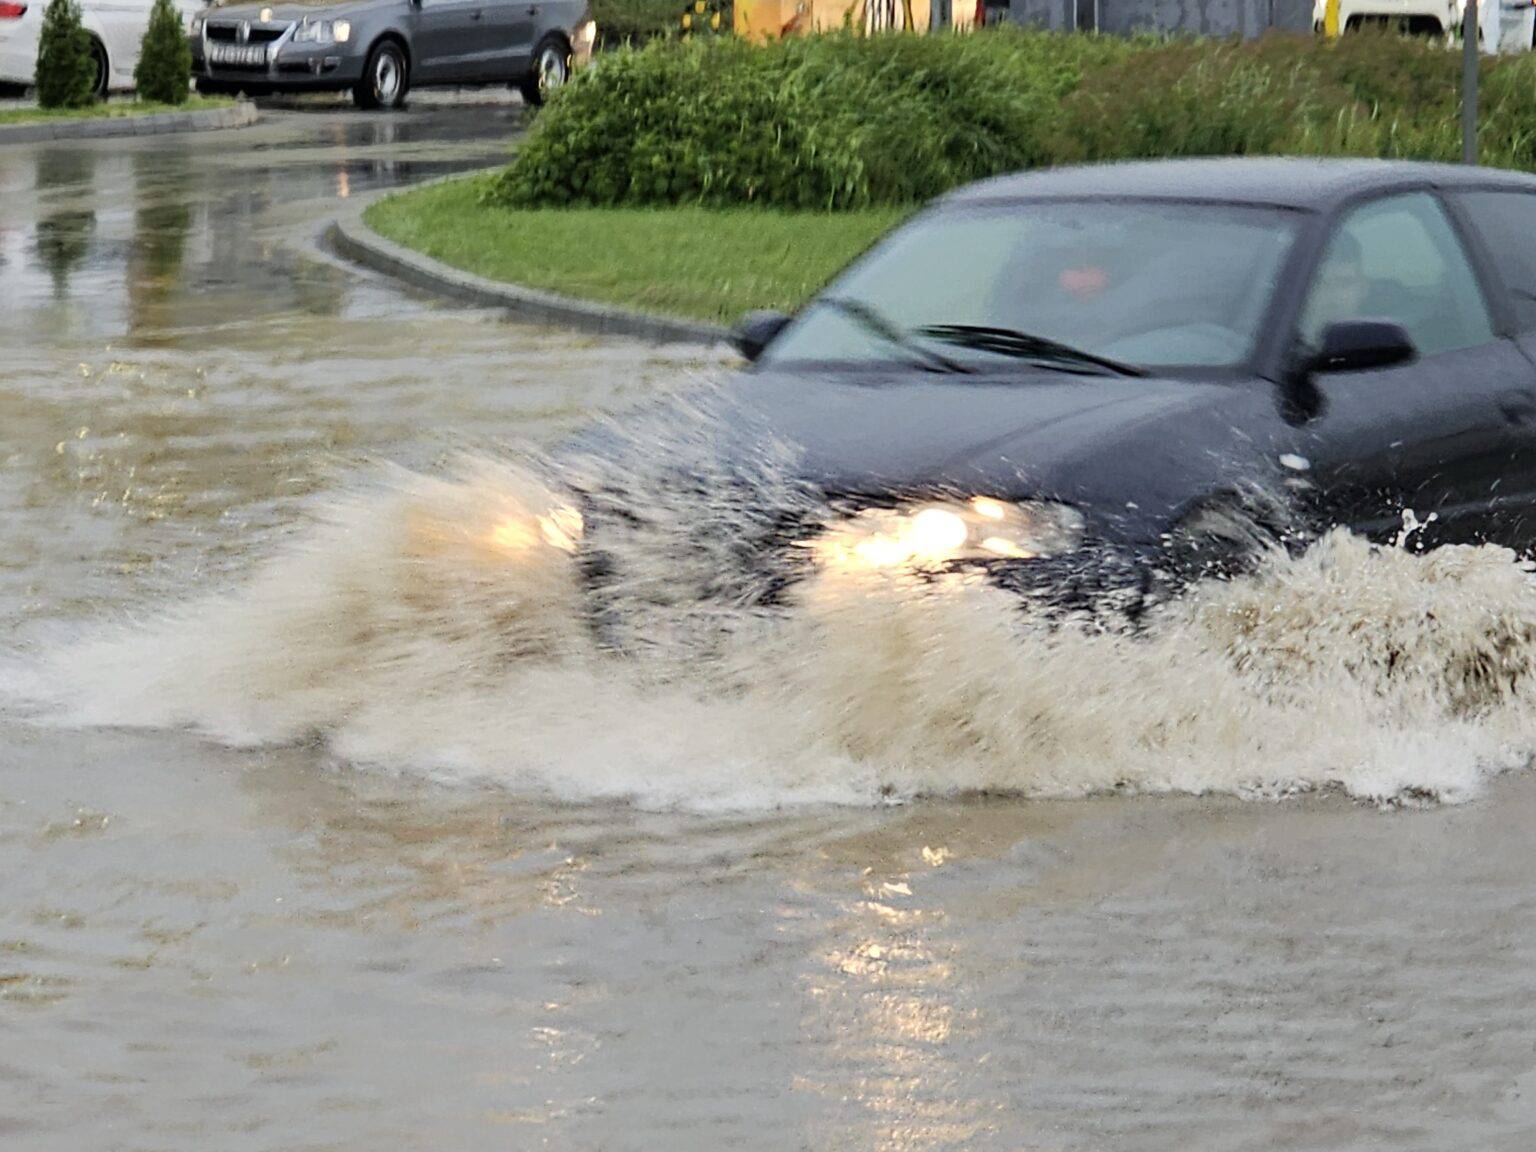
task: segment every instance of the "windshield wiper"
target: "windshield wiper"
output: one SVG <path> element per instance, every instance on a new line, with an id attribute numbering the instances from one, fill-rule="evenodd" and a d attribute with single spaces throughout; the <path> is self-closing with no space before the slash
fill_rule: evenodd
<path id="1" fill-rule="evenodd" d="M 1054 340 L 1007 328 L 962 324 L 938 324 L 917 329 L 918 335 L 957 346 L 1022 359 L 1028 359 L 1055 365 L 1094 368 L 1123 376 L 1140 377 L 1146 374 L 1142 369 L 1088 352 Z"/>
<path id="2" fill-rule="evenodd" d="M 839 297 L 820 297 L 814 303 L 827 306 L 849 317 L 870 333 L 905 351 L 928 369 L 952 373 L 968 374 L 973 370 L 939 353 L 915 343 L 908 334 L 868 305 L 858 300 Z"/>

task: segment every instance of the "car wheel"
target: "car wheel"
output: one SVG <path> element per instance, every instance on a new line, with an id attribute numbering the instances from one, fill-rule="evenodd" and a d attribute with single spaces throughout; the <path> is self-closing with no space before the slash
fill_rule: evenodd
<path id="1" fill-rule="evenodd" d="M 355 103 L 361 108 L 391 110 L 403 105 L 408 87 L 409 74 L 405 54 L 398 44 L 391 41 L 384 41 L 374 46 L 369 54 L 362 78 L 354 90 Z"/>
<path id="2" fill-rule="evenodd" d="M 532 70 L 528 76 L 519 82 L 519 88 L 526 102 L 533 106 L 541 106 L 551 94 L 569 80 L 571 55 L 568 45 L 558 37 L 547 37 L 535 50 Z"/>
<path id="3" fill-rule="evenodd" d="M 103 45 L 92 37 L 90 52 L 91 65 L 93 69 L 92 96 L 96 99 L 103 100 L 107 98 L 109 87 L 109 71 L 107 55 Z"/>

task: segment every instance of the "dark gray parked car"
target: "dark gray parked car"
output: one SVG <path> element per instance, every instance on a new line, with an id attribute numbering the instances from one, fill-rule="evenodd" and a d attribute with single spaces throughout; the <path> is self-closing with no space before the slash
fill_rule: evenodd
<path id="1" fill-rule="evenodd" d="M 336 4 L 215 5 L 193 17 L 190 37 L 198 92 L 261 94 L 325 90 L 351 90 L 359 107 L 398 108 L 411 86 L 507 84 L 518 88 L 535 105 L 589 59 L 596 32 L 586 0 L 344 0 Z"/>

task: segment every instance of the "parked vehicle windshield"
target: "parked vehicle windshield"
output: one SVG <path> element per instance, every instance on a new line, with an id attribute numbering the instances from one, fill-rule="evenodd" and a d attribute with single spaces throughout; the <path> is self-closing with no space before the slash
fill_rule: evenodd
<path id="1" fill-rule="evenodd" d="M 898 230 L 831 285 L 766 350 L 761 363 L 842 366 L 897 361 L 938 371 L 994 370 L 1011 362 L 1049 365 L 1066 371 L 1139 373 L 1152 368 L 1217 368 L 1237 366 L 1251 355 L 1297 223 L 1295 214 L 1276 209 L 1144 202 L 1081 201 L 1019 203 L 939 209 Z"/>

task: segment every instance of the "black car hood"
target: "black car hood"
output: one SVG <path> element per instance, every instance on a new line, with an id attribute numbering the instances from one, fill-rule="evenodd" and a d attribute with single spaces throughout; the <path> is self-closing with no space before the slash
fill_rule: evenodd
<path id="1" fill-rule="evenodd" d="M 1061 373 L 1018 373 L 996 377 L 909 373 L 873 378 L 835 374 L 805 375 L 765 373 L 743 376 L 737 397 L 775 433 L 798 448 L 805 477 L 828 490 L 854 492 L 948 487 L 1050 490 L 1073 484 L 1069 473 L 1090 453 L 1108 448 L 1146 422 L 1161 424 L 1187 410 L 1207 407 L 1232 390 L 1227 385 L 1147 378 L 1092 376 Z"/>

